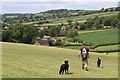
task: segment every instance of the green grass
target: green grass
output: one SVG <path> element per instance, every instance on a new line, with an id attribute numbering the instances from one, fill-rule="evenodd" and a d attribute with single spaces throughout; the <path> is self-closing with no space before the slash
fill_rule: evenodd
<path id="1" fill-rule="evenodd" d="M 111 45 L 107 46 L 100 46 L 94 49 L 94 51 L 111 51 L 120 50 L 118 47 L 118 45 Z"/>
<path id="2" fill-rule="evenodd" d="M 98 46 L 98 47 L 94 49 L 91 49 L 89 48 L 93 46 L 86 46 L 91 50 L 89 51 L 94 51 L 98 52 L 102 51 L 110 51 L 108 52 L 112 51 L 116 51 L 120 50 L 118 47 L 118 45 L 110 45 L 106 46 Z M 61 46 L 63 47 L 59 47 L 62 48 L 68 49 L 81 50 L 79 49 L 83 46 Z M 103 53 L 104 53 L 105 52 L 103 52 Z"/>
<path id="3" fill-rule="evenodd" d="M 103 30 L 88 30 L 86 31 L 78 31 L 78 34 L 87 33 L 94 32 L 105 31 Z"/>
<path id="4" fill-rule="evenodd" d="M 61 23 L 68 24 L 68 22 L 66 21 L 71 20 L 74 22 L 78 21 L 80 23 L 84 22 L 85 20 L 89 18 L 93 18 L 97 16 L 102 17 L 108 16 L 117 15 L 119 13 L 115 11 L 116 12 L 106 12 L 93 14 L 81 16 L 78 16 L 65 18 L 56 19 L 52 21 L 53 20 L 49 21 L 52 22 L 48 24 L 54 25 L 60 24 Z M 40 26 L 44 26 L 47 25 L 47 24 L 43 24 Z"/>
<path id="5" fill-rule="evenodd" d="M 49 13 L 48 13 L 44 15 L 40 15 L 44 17 L 48 17 L 53 15 L 55 14 Z"/>
<path id="6" fill-rule="evenodd" d="M 88 67 L 89 71 L 87 72 L 81 69 L 81 59 L 78 59 L 78 56 L 79 50 L 65 49 L 52 47 L 40 46 L 30 45 L 26 44 L 12 43 L 2 42 L 2 77 L 5 78 L 117 78 L 118 76 L 118 53 L 112 53 L 107 55 L 103 54 L 96 53 L 90 52 L 89 64 Z M 60 67 L 64 60 L 68 60 L 69 62 L 70 68 L 69 72 L 72 74 L 61 75 L 58 75 L 58 71 Z M 101 68 L 97 68 L 96 63 L 98 57 L 102 59 L 102 63 Z"/>
<path id="7" fill-rule="evenodd" d="M 104 31 L 95 32 L 87 33 L 79 34 L 79 37 L 86 42 L 89 42 L 97 44 L 102 44 L 111 43 L 118 42 L 118 29 L 114 30 L 112 30 Z M 120 29 L 119 28 L 119 30 L 120 30 Z"/>
<path id="8" fill-rule="evenodd" d="M 51 19 L 47 20 L 47 21 L 51 22 L 49 23 L 41 24 L 41 26 L 50 26 L 48 25 L 53 26 L 60 25 L 61 23 L 68 24 L 67 20 L 68 21 L 69 20 L 73 20 L 73 24 L 74 23 L 77 21 L 80 23 L 86 22 L 84 21 L 89 18 L 93 18 L 97 16 L 102 17 L 109 16 L 116 15 L 119 13 L 116 11 L 112 12 L 106 12 L 93 14 L 80 16 L 77 16 L 73 17 L 75 16 L 71 17 L 64 18 L 56 19 Z M 38 21 L 31 21 L 33 22 L 22 23 L 25 24 L 30 24 L 40 22 Z M 47 14 L 45 15 L 41 15 L 44 16 L 49 16 L 54 14 Z M 46 21 L 46 20 L 44 20 L 42 21 Z"/>

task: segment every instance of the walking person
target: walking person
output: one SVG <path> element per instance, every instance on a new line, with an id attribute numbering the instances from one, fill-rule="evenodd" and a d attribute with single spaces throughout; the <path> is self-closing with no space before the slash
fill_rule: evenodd
<path id="1" fill-rule="evenodd" d="M 84 64 L 85 66 L 85 70 L 88 71 L 88 67 L 87 69 L 88 63 L 89 54 L 89 50 L 86 46 L 86 44 L 87 43 L 83 42 L 83 47 L 81 47 L 79 55 L 79 60 L 81 55 L 82 61 L 82 69 L 84 69 Z"/>

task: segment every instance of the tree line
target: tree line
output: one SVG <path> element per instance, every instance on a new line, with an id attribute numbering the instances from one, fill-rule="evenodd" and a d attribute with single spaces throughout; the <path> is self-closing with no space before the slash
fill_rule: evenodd
<path id="1" fill-rule="evenodd" d="M 31 44 L 35 43 L 37 36 L 41 37 L 41 38 L 45 35 L 53 37 L 64 36 L 71 37 L 78 36 L 78 32 L 77 29 L 70 29 L 65 31 L 61 31 L 61 28 L 57 26 L 58 27 L 50 27 L 49 29 L 45 29 L 38 31 L 39 30 L 35 27 L 31 25 L 13 24 L 15 25 L 11 25 L 4 31 L 2 31 L 2 41 L 8 42 L 23 43 Z"/>
<path id="2" fill-rule="evenodd" d="M 90 29 L 104 29 L 104 26 L 108 26 L 115 27 L 119 28 L 120 26 L 120 14 L 116 15 L 118 16 L 112 16 L 104 17 L 100 17 L 96 16 L 95 18 L 90 18 L 86 20 L 83 24 L 80 24 L 80 28 L 83 29 L 89 28 Z M 101 25 L 102 24 L 104 25 Z"/>

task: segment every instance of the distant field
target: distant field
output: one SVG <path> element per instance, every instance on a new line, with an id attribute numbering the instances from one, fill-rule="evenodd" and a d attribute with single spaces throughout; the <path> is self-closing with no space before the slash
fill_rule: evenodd
<path id="1" fill-rule="evenodd" d="M 93 46 L 87 46 L 90 50 L 91 51 L 99 52 L 104 51 L 103 54 L 105 51 L 109 52 L 113 51 L 118 52 L 118 50 L 120 50 L 118 47 L 118 45 L 110 45 L 106 46 L 98 46 L 98 47 L 94 49 L 91 49 L 89 48 Z M 59 47 L 62 48 L 68 49 L 81 50 L 79 49 L 83 46 L 62 46 L 64 47 Z"/>
<path id="2" fill-rule="evenodd" d="M 2 42 L 2 77 L 5 78 L 118 78 L 118 53 L 112 53 L 108 54 L 108 55 L 90 52 L 89 65 L 88 67 L 89 71 L 87 72 L 81 69 L 81 59 L 78 59 L 78 56 L 79 50 L 66 49 L 60 48 L 51 47 L 41 46 L 30 45 L 26 44 L 14 43 L 10 43 Z M 69 72 L 70 74 L 63 75 L 59 75 L 58 73 L 61 63 L 62 65 L 64 60 L 68 60 L 69 62 L 70 68 Z M 102 63 L 101 68 L 97 68 L 96 62 L 98 57 L 101 59 L 102 59 Z"/>
<path id="3" fill-rule="evenodd" d="M 79 34 L 86 33 L 95 32 L 104 31 L 106 30 L 92 30 L 90 31 L 78 31 Z"/>
<path id="4" fill-rule="evenodd" d="M 51 25 L 55 25 L 57 22 L 57 24 L 60 23 L 65 23 L 66 24 L 67 23 L 68 25 L 67 21 L 69 20 L 73 20 L 73 22 L 79 21 L 77 22 L 83 22 L 87 19 L 89 18 L 93 18 L 97 16 L 101 17 L 105 16 L 116 15 L 119 13 L 117 12 L 105 12 L 101 13 L 91 14 L 89 15 L 79 16 L 66 18 L 62 18 L 58 20 L 52 22 L 51 20 Z M 48 24 L 43 24 L 40 26 L 44 25 L 44 26 Z"/>
<path id="5" fill-rule="evenodd" d="M 6 18 L 14 18 L 19 16 L 6 16 Z"/>
<path id="6" fill-rule="evenodd" d="M 91 18 L 93 18 L 97 16 L 101 17 L 106 16 L 116 15 L 119 13 L 116 11 L 112 12 L 106 12 L 93 14 L 81 16 L 70 17 L 66 18 L 54 19 L 46 20 L 50 22 L 50 23 L 41 24 L 41 26 L 55 25 L 58 25 L 62 23 L 67 24 L 69 23 L 66 21 L 70 20 L 73 20 L 73 23 L 77 21 L 80 23 L 83 23 L 86 19 Z M 40 21 L 32 21 L 34 22 L 22 23 L 25 24 L 30 24 L 35 23 Z M 45 19 L 44 21 L 46 21 Z M 48 14 L 47 13 L 47 15 L 48 15 Z M 44 16 L 45 16 L 45 15 L 44 14 Z"/>
<path id="7" fill-rule="evenodd" d="M 79 37 L 86 42 L 89 42 L 99 44 L 105 44 L 103 43 L 107 44 L 105 43 L 111 43 L 118 42 L 118 30 L 109 30 L 107 31 L 92 32 L 90 33 L 79 34 Z M 119 30 L 120 30 L 120 29 L 119 28 Z"/>
<path id="8" fill-rule="evenodd" d="M 108 46 L 100 46 L 94 49 L 96 50 L 93 51 L 114 51 L 117 50 L 115 51 L 120 50 L 118 47 L 119 46 L 120 46 L 120 45 L 110 45 Z"/>

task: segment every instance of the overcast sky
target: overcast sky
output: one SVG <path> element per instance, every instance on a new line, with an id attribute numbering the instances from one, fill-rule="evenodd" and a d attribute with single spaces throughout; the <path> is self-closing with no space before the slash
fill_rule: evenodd
<path id="1" fill-rule="evenodd" d="M 42 12 L 47 10 L 56 9 L 74 9 L 89 10 L 97 10 L 102 8 L 117 7 L 118 5 L 119 0 L 71 0 L 73 1 L 67 0 L 34 0 L 34 3 L 33 0 L 2 0 L 0 3 L 1 7 L 0 7 L 2 10 L 0 12 L 3 13 L 37 13 Z"/>

